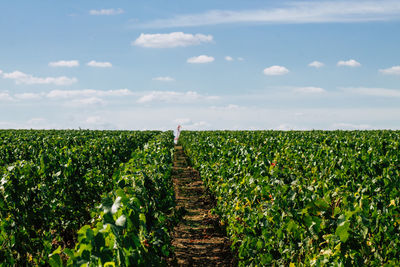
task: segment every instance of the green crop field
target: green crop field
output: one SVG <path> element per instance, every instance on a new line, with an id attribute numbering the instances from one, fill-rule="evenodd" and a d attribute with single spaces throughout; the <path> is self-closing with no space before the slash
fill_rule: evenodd
<path id="1" fill-rule="evenodd" d="M 142 264 L 152 261 L 161 261 L 157 255 L 168 253 L 168 243 L 164 225 L 166 221 L 163 214 L 169 211 L 172 206 L 172 189 L 165 177 L 169 176 L 172 160 L 173 132 L 147 131 L 143 132 L 125 131 L 40 131 L 2 130 L 0 134 L 0 173 L 1 177 L 0 190 L 0 266 L 46 264 L 57 266 L 67 259 L 69 264 L 80 264 L 89 263 L 96 265 L 114 261 L 122 265 Z M 148 249 L 143 243 L 144 241 L 157 244 Z"/>
<path id="2" fill-rule="evenodd" d="M 231 242 L 231 248 L 240 266 L 399 266 L 400 260 L 400 131 L 383 131 L 182 131 L 179 140 L 192 165 L 199 171 L 202 179 L 217 202 L 214 211 L 219 217 L 221 225 Z M 157 131 L 0 130 L 0 266 L 48 265 L 55 266 L 143 266 L 166 265 L 174 250 L 171 244 L 171 230 L 181 217 L 175 209 L 175 197 L 171 177 L 173 162 L 173 133 Z"/>
<path id="3" fill-rule="evenodd" d="M 216 131 L 214 132 L 182 132 L 180 141 L 204 180 L 217 199 L 217 211 L 227 228 L 227 232 L 238 255 L 240 265 L 245 266 L 294 265 L 371 266 L 399 266 L 400 260 L 400 131 L 292 131 L 288 132 L 270 131 L 246 131 L 240 132 Z"/>

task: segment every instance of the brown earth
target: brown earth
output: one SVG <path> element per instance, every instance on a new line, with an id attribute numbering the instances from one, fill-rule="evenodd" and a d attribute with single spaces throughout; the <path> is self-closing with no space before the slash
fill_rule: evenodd
<path id="1" fill-rule="evenodd" d="M 172 176 L 177 204 L 177 209 L 184 207 L 185 211 L 182 221 L 174 228 L 172 235 L 172 244 L 175 249 L 175 255 L 169 261 L 169 266 L 237 266 L 232 255 L 228 238 L 225 236 L 224 231 L 219 225 L 219 220 L 217 216 L 211 214 L 213 203 L 212 199 L 207 192 L 198 172 L 189 166 L 188 160 L 181 146 L 176 146 L 174 156 L 174 164 Z"/>

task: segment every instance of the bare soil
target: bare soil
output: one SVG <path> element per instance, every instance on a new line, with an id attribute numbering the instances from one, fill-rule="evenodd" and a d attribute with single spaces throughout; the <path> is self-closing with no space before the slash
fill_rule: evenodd
<path id="1" fill-rule="evenodd" d="M 169 266 L 236 266 L 230 247 L 229 239 L 225 236 L 224 231 L 219 225 L 219 218 L 211 213 L 213 206 L 213 200 L 207 192 L 198 172 L 189 166 L 188 159 L 181 146 L 176 146 L 174 156 L 174 164 L 172 176 L 177 204 L 177 209 L 184 208 L 185 212 L 183 218 L 179 224 L 175 227 L 172 235 L 173 239 L 172 244 L 175 249 L 175 254 L 169 261 Z"/>

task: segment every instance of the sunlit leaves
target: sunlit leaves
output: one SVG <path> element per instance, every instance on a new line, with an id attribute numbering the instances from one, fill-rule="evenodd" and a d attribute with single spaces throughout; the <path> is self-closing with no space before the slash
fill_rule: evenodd
<path id="1" fill-rule="evenodd" d="M 350 221 L 347 220 L 342 222 L 337 226 L 335 233 L 339 237 L 342 242 L 346 242 L 349 237 Z"/>
<path id="2" fill-rule="evenodd" d="M 8 265 L 46 265 L 50 260 L 48 255 L 60 245 L 66 246 L 72 246 L 78 229 L 90 220 L 90 209 L 97 205 L 103 193 L 110 191 L 114 186 L 113 175 L 122 162 L 128 161 L 131 157 L 132 152 L 160 132 L 156 131 L 97 131 L 75 130 L 0 130 L 0 262 L 4 262 Z M 55 265 L 59 261 L 57 254 L 53 254 L 51 260 Z M 107 208 L 111 210 L 113 202 Z"/>
<path id="3" fill-rule="evenodd" d="M 156 266 L 165 264 L 165 257 L 171 253 L 169 229 L 171 222 L 171 213 L 174 206 L 174 194 L 170 176 L 172 164 L 172 155 L 173 137 L 172 132 L 165 132 L 147 143 L 143 149 L 139 149 L 134 152 L 130 161 L 122 166 L 118 174 L 113 176 L 116 187 L 102 198 L 101 204 L 95 215 L 97 223 L 90 225 L 86 225 L 78 231 L 78 241 L 73 252 L 69 257 L 68 264 L 73 265 L 87 264 L 95 266 L 101 265 L 116 266 Z"/>
<path id="4" fill-rule="evenodd" d="M 221 216 L 233 245 L 239 256 L 239 265 L 281 265 L 286 266 L 296 264 L 308 266 L 332 265 L 336 266 L 373 265 L 399 265 L 400 251 L 400 215 L 399 203 L 400 187 L 400 131 L 310 131 L 306 132 L 252 131 L 214 131 L 212 132 L 181 132 L 180 141 L 204 180 L 218 201 L 216 212 Z"/>

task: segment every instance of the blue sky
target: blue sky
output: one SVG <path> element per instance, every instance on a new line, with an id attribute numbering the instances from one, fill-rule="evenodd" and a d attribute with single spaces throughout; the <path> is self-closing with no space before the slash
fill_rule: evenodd
<path id="1" fill-rule="evenodd" d="M 0 128 L 23 128 L 156 129 L 172 129 L 181 124 L 187 129 L 400 129 L 400 1 L 385 0 L 373 1 L 224 1 L 56 1 L 45 0 L 39 1 L 16 0 L 0 2 L 0 35 Z"/>

